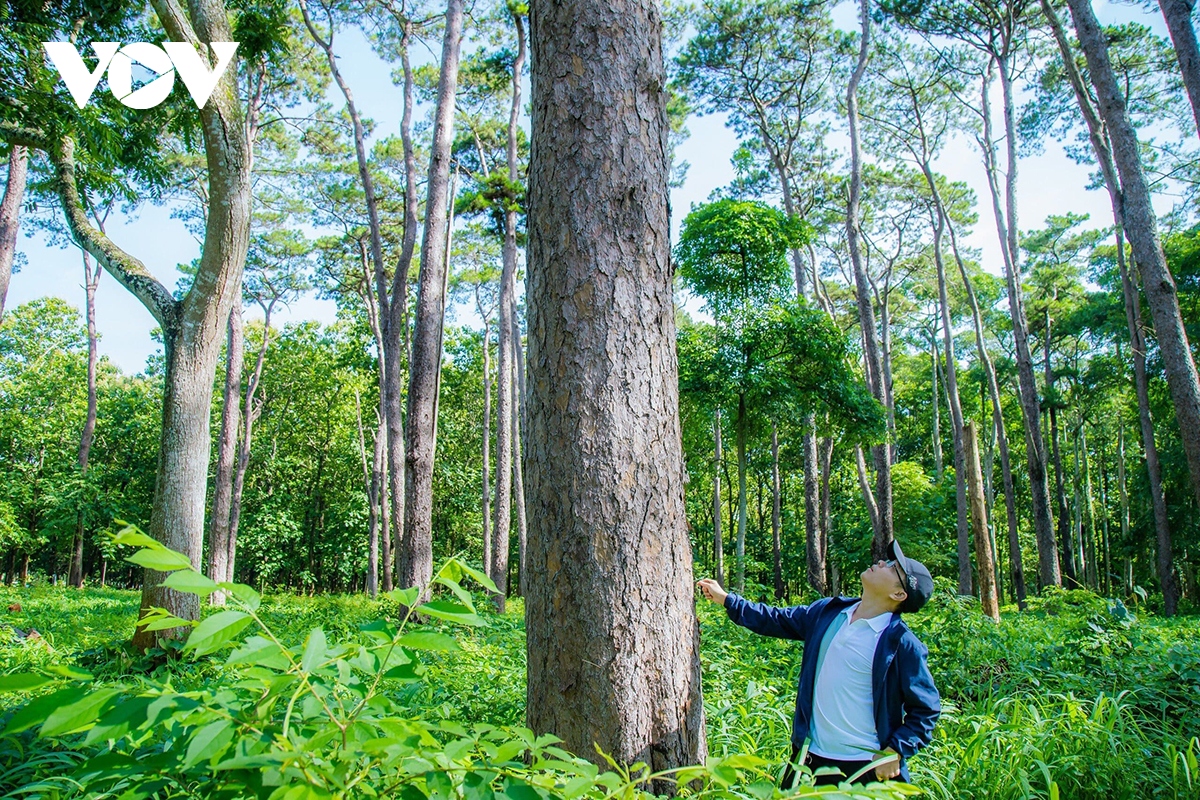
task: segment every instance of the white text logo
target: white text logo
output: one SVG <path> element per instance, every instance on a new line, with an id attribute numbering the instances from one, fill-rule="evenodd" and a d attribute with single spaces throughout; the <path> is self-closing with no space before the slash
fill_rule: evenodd
<path id="1" fill-rule="evenodd" d="M 90 45 L 98 60 L 94 71 L 88 68 L 74 45 L 68 42 L 43 42 L 44 49 L 61 76 L 77 106 L 83 109 L 107 70 L 110 91 L 115 98 L 130 109 L 147 109 L 157 106 L 169 95 L 177 72 L 198 108 L 203 108 L 219 80 L 232 60 L 238 46 L 237 42 L 213 42 L 210 46 L 216 58 L 216 65 L 211 69 L 192 44 L 184 42 L 164 42 L 160 47 L 150 43 L 138 42 L 123 46 L 112 42 L 97 42 Z M 158 76 L 135 90 L 133 86 L 133 62 Z"/>

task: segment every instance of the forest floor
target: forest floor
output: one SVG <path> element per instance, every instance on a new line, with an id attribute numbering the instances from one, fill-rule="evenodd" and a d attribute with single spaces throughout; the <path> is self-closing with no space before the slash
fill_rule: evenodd
<path id="1" fill-rule="evenodd" d="M 1200 714 L 1200 616 L 1166 619 L 1082 592 L 1055 592 L 1033 600 L 1025 613 L 1007 607 L 998 626 L 982 616 L 976 602 L 956 596 L 942 584 L 927 610 L 905 619 L 930 649 L 929 662 L 945 706 L 932 745 L 910 762 L 914 782 L 934 798 L 1199 798 Z M 107 589 L 7 588 L 0 588 L 0 674 L 72 668 L 92 672 L 97 683 L 134 680 L 167 682 L 183 689 L 219 682 L 227 668 L 221 655 L 168 661 L 135 656 L 125 646 L 140 601 L 138 592 Z M 729 623 L 720 610 L 703 603 L 700 609 L 705 700 L 710 754 L 755 753 L 777 764 L 786 757 L 801 645 L 757 637 Z M 505 615 L 485 614 L 486 626 L 453 630 L 459 650 L 428 653 L 426 674 L 393 694 L 398 703 L 430 718 L 503 726 L 522 725 L 525 700 L 525 651 L 522 602 L 515 599 Z M 275 593 L 264 598 L 259 614 L 284 643 L 302 643 L 310 630 L 320 626 L 331 641 L 355 638 L 362 626 L 389 614 L 389 604 L 359 596 L 295 596 Z M 32 740 L 0 737 L 0 794 L 24 795 L 18 785 Z M 21 694 L 0 694 L 0 710 L 26 701 Z"/>

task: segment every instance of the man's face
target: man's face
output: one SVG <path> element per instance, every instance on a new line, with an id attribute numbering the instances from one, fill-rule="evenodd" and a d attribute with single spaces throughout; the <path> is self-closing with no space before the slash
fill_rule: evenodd
<path id="1" fill-rule="evenodd" d="M 863 572 L 861 576 L 865 594 L 867 592 L 880 596 L 891 596 L 898 592 L 902 593 L 906 592 L 902 578 L 902 569 L 897 562 L 880 560 Z"/>

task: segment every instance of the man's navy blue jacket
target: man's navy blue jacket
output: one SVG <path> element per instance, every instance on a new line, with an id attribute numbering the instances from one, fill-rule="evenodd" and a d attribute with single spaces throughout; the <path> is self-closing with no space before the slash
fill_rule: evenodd
<path id="1" fill-rule="evenodd" d="M 926 662 L 928 650 L 903 622 L 899 613 L 893 613 L 888 626 L 881 635 L 874 654 L 872 684 L 876 728 L 881 748 L 891 748 L 901 755 L 901 778 L 910 780 L 905 760 L 930 742 L 935 722 L 940 713 L 940 699 Z M 733 622 L 761 635 L 804 641 L 804 646 L 793 725 L 792 744 L 801 748 L 810 734 L 818 652 L 825 633 L 838 613 L 856 602 L 858 598 L 824 598 L 809 606 L 775 607 L 749 601 L 731 592 L 725 600 L 725 610 Z"/>

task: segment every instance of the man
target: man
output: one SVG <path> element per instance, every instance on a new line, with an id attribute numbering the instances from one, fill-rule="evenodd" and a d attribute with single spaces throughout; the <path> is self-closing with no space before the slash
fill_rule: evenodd
<path id="1" fill-rule="evenodd" d="M 832 766 L 842 774 L 817 775 L 816 784 L 835 784 L 853 777 L 859 783 L 909 778 L 906 761 L 930 741 L 941 702 L 927 665 L 927 649 L 902 621 L 901 614 L 919 611 L 933 593 L 933 580 L 925 566 L 905 556 L 894 540 L 889 546 L 890 561 L 881 561 L 862 572 L 862 598 L 824 598 L 809 606 L 771 607 L 724 591 L 714 579 L 699 580 L 698 587 L 705 597 L 724 606 L 731 621 L 762 635 L 804 641 L 804 647 L 793 724 L 791 760 L 781 782 L 786 789 L 794 783 L 793 765 L 808 741 L 805 765 L 814 770 Z"/>

